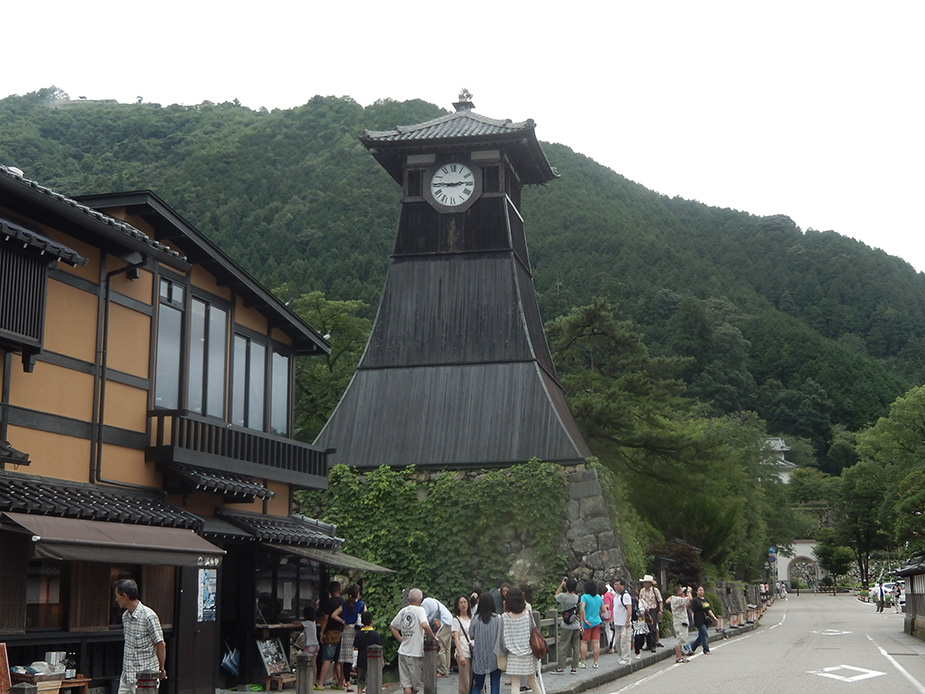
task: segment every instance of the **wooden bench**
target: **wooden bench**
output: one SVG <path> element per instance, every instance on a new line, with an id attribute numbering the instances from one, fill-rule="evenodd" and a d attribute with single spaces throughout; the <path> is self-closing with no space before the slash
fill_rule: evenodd
<path id="1" fill-rule="evenodd" d="M 59 692 L 72 689 L 79 689 L 78 694 L 88 694 L 89 684 L 91 679 L 79 674 L 75 677 L 70 679 L 61 680 Z"/>
<path id="2" fill-rule="evenodd" d="M 275 690 L 282 691 L 290 682 L 295 687 L 296 679 L 296 673 L 283 673 L 281 674 L 271 675 L 267 677 L 265 688 L 266 691 L 271 691 Z"/>

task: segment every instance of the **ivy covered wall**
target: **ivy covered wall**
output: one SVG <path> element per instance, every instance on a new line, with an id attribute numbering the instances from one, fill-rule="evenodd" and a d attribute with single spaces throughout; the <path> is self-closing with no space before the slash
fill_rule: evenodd
<path id="1" fill-rule="evenodd" d="M 535 591 L 534 607 L 542 611 L 551 605 L 553 592 L 564 574 L 597 579 L 625 573 L 626 567 L 618 535 L 600 487 L 596 469 L 582 465 L 569 468 L 534 460 L 507 468 L 470 471 L 423 471 L 412 467 L 397 469 L 384 466 L 363 473 L 339 464 L 329 472 L 329 488 L 322 492 L 299 492 L 302 513 L 337 525 L 337 535 L 346 539 L 343 551 L 395 570 L 395 574 L 366 574 L 363 578 L 363 596 L 381 632 L 401 606 L 402 589 L 417 587 L 451 606 L 458 595 L 493 587 L 500 581 L 529 584 Z"/>

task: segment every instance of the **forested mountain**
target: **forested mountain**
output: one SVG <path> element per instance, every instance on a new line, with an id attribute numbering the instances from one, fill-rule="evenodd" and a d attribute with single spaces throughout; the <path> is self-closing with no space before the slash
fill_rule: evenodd
<path id="1" fill-rule="evenodd" d="M 562 145 L 543 145 L 562 178 L 523 195 L 527 234 L 541 308 L 547 321 L 601 296 L 617 308 L 618 319 L 632 322 L 653 355 L 686 357 L 680 372 L 689 395 L 700 399 L 715 415 L 753 409 L 767 422 L 768 432 L 810 440 L 824 467 L 841 468 L 835 460 L 826 460 L 837 426 L 856 432 L 886 413 L 889 403 L 925 376 L 925 277 L 903 261 L 833 232 L 801 231 L 787 216 L 763 217 L 656 194 Z M 397 222 L 399 189 L 358 141 L 359 131 L 419 122 L 446 112 L 428 103 L 382 101 L 365 108 L 347 98 L 315 97 L 303 106 L 287 110 L 253 111 L 232 103 L 191 106 L 70 101 L 60 90 L 52 88 L 0 100 L 0 162 L 21 168 L 27 176 L 70 196 L 135 189 L 152 189 L 266 285 L 299 295 L 318 290 L 329 299 L 365 301 L 368 319 L 376 307 Z"/>

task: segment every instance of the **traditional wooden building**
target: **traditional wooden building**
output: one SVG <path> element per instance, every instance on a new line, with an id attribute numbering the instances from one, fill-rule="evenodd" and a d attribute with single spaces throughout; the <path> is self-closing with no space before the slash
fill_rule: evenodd
<path id="1" fill-rule="evenodd" d="M 904 631 L 921 640 L 925 640 L 925 553 L 918 553 L 910 557 L 895 574 L 905 580 Z"/>
<path id="2" fill-rule="evenodd" d="M 292 513 L 294 490 L 326 486 L 327 451 L 292 439 L 294 359 L 328 351 L 327 342 L 153 193 L 139 192 L 70 199 L 23 176 L 18 170 L 0 166 L 0 554 L 0 642 L 6 642 L 11 664 L 29 664 L 50 650 L 75 651 L 79 670 L 105 691 L 120 672 L 123 643 L 119 613 L 112 599 L 112 581 L 123 576 L 138 580 L 142 600 L 160 614 L 168 645 L 168 692 L 212 693 L 216 686 L 262 680 L 256 640 L 287 635 L 302 606 L 313 603 L 330 565 L 379 570 L 342 554 L 335 528 Z M 225 643 L 241 652 L 241 675 L 230 682 L 219 668 Z"/>
<path id="3" fill-rule="evenodd" d="M 535 458 L 562 463 L 580 462 L 591 454 L 568 408 L 552 362 L 535 296 L 520 205 L 522 186 L 548 183 L 557 177 L 536 138 L 534 123 L 492 119 L 475 113 L 469 93 L 463 93 L 454 113 L 426 122 L 385 131 L 365 132 L 360 140 L 401 187 L 401 207 L 397 233 L 380 304 L 370 339 L 352 382 L 315 443 L 336 450 L 330 461 L 363 468 L 381 465 L 436 467 L 506 466 Z"/>

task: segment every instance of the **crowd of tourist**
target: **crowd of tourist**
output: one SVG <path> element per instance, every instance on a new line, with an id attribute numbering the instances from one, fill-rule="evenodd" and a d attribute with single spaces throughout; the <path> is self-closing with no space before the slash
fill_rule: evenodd
<path id="1" fill-rule="evenodd" d="M 450 675 L 451 651 L 455 651 L 459 694 L 480 694 L 487 685 L 489 694 L 500 694 L 502 674 L 508 676 L 512 694 L 523 694 L 537 689 L 538 661 L 531 588 L 502 583 L 490 591 L 457 596 L 451 608 L 416 588 L 404 591 L 404 606 L 387 625 L 398 644 L 398 674 L 403 694 L 422 692 L 425 635 L 438 642 L 437 677 Z M 709 655 L 708 626 L 715 617 L 701 585 L 694 594 L 691 588 L 680 586 L 665 600 L 651 575 L 645 575 L 637 593 L 621 577 L 610 583 L 563 578 L 553 595 L 560 616 L 556 674 L 576 674 L 581 667 L 598 668 L 601 653 L 616 654 L 621 665 L 642 657 L 641 653 L 662 648 L 660 626 L 665 608 L 671 610 L 676 662 L 685 664 L 699 646 Z M 333 678 L 332 690 L 352 692 L 350 675 L 355 666 L 357 691 L 362 694 L 366 684 L 366 648 L 383 643 L 356 585 L 348 586 L 342 597 L 340 584 L 332 582 L 330 596 L 317 610 L 306 608 L 298 648 L 316 654 L 319 667 L 315 690 L 324 690 L 329 673 Z M 692 626 L 697 636 L 691 644 L 687 635 Z"/>

